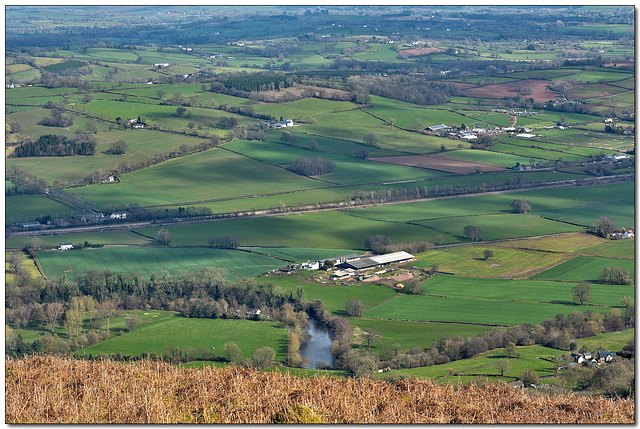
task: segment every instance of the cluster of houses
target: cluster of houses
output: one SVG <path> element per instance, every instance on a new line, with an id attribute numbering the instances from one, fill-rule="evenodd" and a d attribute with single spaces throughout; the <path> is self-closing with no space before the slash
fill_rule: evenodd
<path id="1" fill-rule="evenodd" d="M 626 159 L 629 157 L 624 153 L 616 153 L 618 154 L 608 155 L 604 156 L 603 161 L 613 162 L 623 160 L 621 159 Z"/>
<path id="2" fill-rule="evenodd" d="M 628 239 L 636 237 L 633 230 L 629 229 L 630 230 L 625 230 L 622 232 L 617 232 L 610 234 L 610 237 L 614 239 Z"/>
<path id="3" fill-rule="evenodd" d="M 128 121 L 131 128 L 132 129 L 144 129 L 146 124 L 139 118 L 135 118 L 133 119 L 129 119 Z"/>
<path id="4" fill-rule="evenodd" d="M 571 358 L 574 360 L 569 365 L 583 364 L 587 363 L 596 364 L 610 363 L 617 356 L 615 352 L 605 351 L 599 351 L 595 357 L 590 352 L 580 353 L 571 352 Z"/>
<path id="5" fill-rule="evenodd" d="M 499 128 L 501 127 L 487 128 L 457 129 L 455 130 L 451 127 L 443 124 L 428 127 L 424 130 L 435 134 L 452 138 L 464 140 L 473 140 L 485 135 L 497 135 L 506 132 L 514 132 L 518 129 L 514 127 L 507 127 Z M 525 128 L 519 128 L 520 131 L 531 131 L 531 129 Z M 522 135 L 518 135 L 519 138 Z"/>
<path id="6" fill-rule="evenodd" d="M 98 223 L 106 219 L 105 213 L 97 212 L 95 213 L 86 213 L 72 216 L 69 218 L 64 218 L 54 219 L 47 222 L 47 225 L 54 225 L 60 227 L 66 227 L 75 224 L 81 224 Z M 32 222 L 18 223 L 19 228 L 25 231 L 41 229 L 43 225 L 39 222 L 36 221 Z M 107 217 L 111 220 L 124 220 L 128 217 L 126 212 L 114 212 Z"/>

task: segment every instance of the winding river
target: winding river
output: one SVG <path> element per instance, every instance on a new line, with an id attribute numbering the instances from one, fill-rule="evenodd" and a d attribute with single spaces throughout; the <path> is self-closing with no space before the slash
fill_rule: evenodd
<path id="1" fill-rule="evenodd" d="M 327 329 L 322 323 L 315 319 L 310 319 L 310 323 L 307 329 L 307 333 L 309 337 L 307 341 L 303 342 L 300 346 L 300 352 L 303 359 L 308 359 L 310 364 L 303 366 L 306 368 L 316 368 L 316 364 L 321 361 L 325 362 L 327 365 L 332 366 L 334 361 L 334 357 L 330 352 L 332 340 Z"/>

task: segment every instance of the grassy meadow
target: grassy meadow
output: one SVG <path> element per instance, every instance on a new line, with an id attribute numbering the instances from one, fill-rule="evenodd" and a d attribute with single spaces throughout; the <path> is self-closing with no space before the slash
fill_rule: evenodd
<path id="1" fill-rule="evenodd" d="M 5 198 L 5 220 L 6 224 L 20 222 L 33 222 L 36 218 L 48 215 L 52 217 L 71 216 L 80 213 L 79 209 L 74 207 L 42 195 L 16 195 Z"/>
<path id="2" fill-rule="evenodd" d="M 149 278 L 150 274 L 165 270 L 176 276 L 180 270 L 196 271 L 202 267 L 209 267 L 226 270 L 228 280 L 232 281 L 241 277 L 254 277 L 267 271 L 284 266 L 285 262 L 260 254 L 240 251 L 200 248 L 182 248 L 122 247 L 106 247 L 98 249 L 93 248 L 80 250 L 39 252 L 37 257 L 46 276 L 51 279 L 55 279 L 65 276 L 74 277 L 88 270 L 111 271 L 115 273 L 124 272 L 137 272 L 144 277 Z"/>
<path id="3" fill-rule="evenodd" d="M 132 332 L 122 335 L 113 335 L 107 340 L 94 346 L 84 348 L 76 355 L 91 354 L 95 356 L 101 353 L 107 354 L 120 352 L 124 355 L 138 356 L 143 352 L 153 352 L 160 356 L 165 347 L 174 345 L 183 348 L 189 346 L 194 348 L 205 347 L 209 349 L 215 347 L 216 354 L 224 356 L 224 344 L 230 341 L 236 342 L 240 348 L 244 357 L 251 355 L 258 348 L 264 346 L 272 347 L 276 353 L 276 360 L 284 360 L 287 346 L 287 332 L 276 323 L 242 320 L 220 319 L 193 319 L 174 315 L 152 323 L 144 324 Z"/>
<path id="4" fill-rule="evenodd" d="M 472 298 L 399 295 L 392 300 L 382 303 L 363 312 L 363 316 L 367 318 L 377 318 L 393 320 L 402 320 L 483 324 L 494 326 L 500 325 L 511 326 L 527 323 L 538 324 L 549 318 L 554 318 L 558 313 L 569 314 L 577 309 L 573 304 L 569 305 L 545 303 L 477 298 Z M 598 307 L 591 307 L 597 312 L 606 312 L 608 308 Z"/>

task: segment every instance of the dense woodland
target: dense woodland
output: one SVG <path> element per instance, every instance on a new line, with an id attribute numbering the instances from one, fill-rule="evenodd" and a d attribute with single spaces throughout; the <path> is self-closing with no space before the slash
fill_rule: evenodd
<path id="1" fill-rule="evenodd" d="M 16 148 L 12 154 L 15 157 L 55 156 L 72 156 L 81 155 L 90 156 L 95 154 L 96 142 L 95 138 L 91 134 L 81 134 L 72 139 L 66 137 L 61 135 L 44 135 L 39 137 L 36 141 L 29 143 L 24 143 Z"/>

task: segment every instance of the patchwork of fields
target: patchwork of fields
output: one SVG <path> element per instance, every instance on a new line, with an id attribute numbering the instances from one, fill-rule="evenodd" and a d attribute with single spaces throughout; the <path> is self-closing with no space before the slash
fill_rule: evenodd
<path id="1" fill-rule="evenodd" d="M 163 354 L 170 348 L 212 350 L 223 358 L 225 342 L 236 341 L 244 358 L 264 346 L 273 348 L 278 366 L 296 360 L 307 317 L 320 315 L 330 326 L 343 375 L 354 373 L 371 358 L 366 377 L 431 377 L 439 383 L 468 383 L 482 376 L 511 381 L 529 369 L 552 384 L 557 372 L 550 359 L 571 352 L 542 346 L 563 335 L 572 348 L 622 350 L 634 333 L 635 239 L 614 240 L 587 232 L 604 215 L 618 229 L 635 230 L 635 123 L 634 12 L 631 7 L 598 6 L 568 7 L 523 8 L 402 6 L 358 7 L 324 7 L 128 6 L 121 8 L 11 6 L 7 10 L 5 133 L 6 321 L 9 347 L 21 348 L 19 337 L 35 350 L 79 356 Z M 499 347 L 459 361 L 440 350 L 428 359 L 446 364 L 406 369 L 394 357 L 425 354 L 446 336 L 462 344 L 483 333 L 502 334 L 511 327 L 544 324 L 534 335 L 518 337 L 518 360 Z M 350 254 L 389 253 L 401 250 L 413 252 L 411 261 L 335 278 L 333 268 L 309 271 L 291 266 Z M 119 295 L 126 287 L 108 289 L 96 302 L 79 296 L 78 276 L 90 270 L 107 274 L 134 273 L 150 284 L 148 294 Z M 200 287 L 194 274 L 207 267 L 224 277 L 215 292 Z M 605 285 L 602 270 L 618 265 L 633 279 L 630 285 Z M 583 312 L 590 339 L 573 325 L 548 327 L 558 320 L 579 320 Z M 86 156 L 68 148 L 62 136 L 91 149 Z M 213 238 L 232 240 L 234 249 L 212 249 Z M 104 224 L 87 222 L 87 213 L 104 213 Z M 508 358 L 511 366 L 502 376 L 494 363 Z M 26 233 L 24 222 L 41 221 L 42 229 Z M 60 136 L 55 147 L 41 147 L 49 134 Z M 170 275 L 191 285 L 161 284 Z M 64 202 L 53 198 L 56 188 L 64 189 Z M 66 241 L 75 245 L 71 251 L 55 250 Z M 529 209 L 518 210 L 514 200 L 526 200 Z M 108 219 L 115 212 L 126 212 L 127 219 Z M 250 321 L 248 307 L 263 309 Z M 587 298 L 576 296 L 577 286 L 586 289 Z M 374 372 L 390 364 L 391 375 Z M 63 312 L 53 321 L 56 300 Z M 295 169 L 302 162 L 321 169 Z M 109 300 L 120 306 L 110 314 Z"/>

